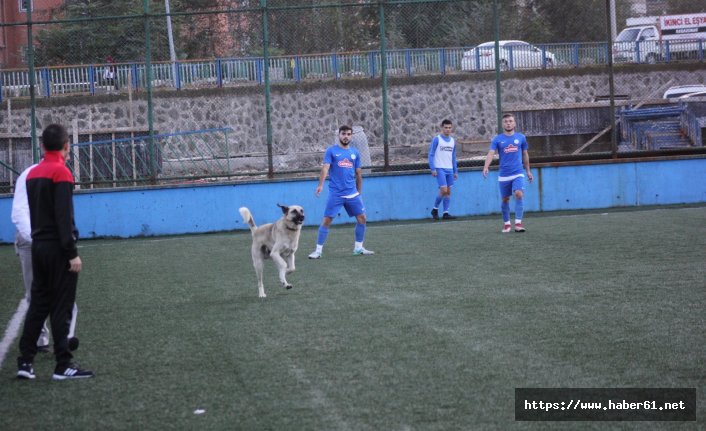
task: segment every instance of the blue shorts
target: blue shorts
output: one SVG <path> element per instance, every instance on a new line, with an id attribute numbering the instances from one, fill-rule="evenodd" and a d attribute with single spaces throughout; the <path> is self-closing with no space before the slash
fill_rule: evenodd
<path id="1" fill-rule="evenodd" d="M 365 208 L 360 194 L 352 198 L 346 198 L 338 196 L 330 195 L 329 196 L 324 214 L 325 217 L 335 218 L 342 206 L 350 217 L 357 216 L 365 213 Z"/>
<path id="2" fill-rule="evenodd" d="M 518 190 L 524 191 L 524 176 L 520 176 L 509 181 L 500 181 L 499 186 L 501 197 L 508 197 L 514 194 L 515 191 Z"/>
<path id="3" fill-rule="evenodd" d="M 443 169 L 437 168 L 436 170 L 437 174 L 436 179 L 439 187 L 450 187 L 454 185 L 454 174 L 453 169 Z"/>

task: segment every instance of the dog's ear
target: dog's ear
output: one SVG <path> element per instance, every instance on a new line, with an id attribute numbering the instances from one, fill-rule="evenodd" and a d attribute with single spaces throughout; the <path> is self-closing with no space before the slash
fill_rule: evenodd
<path id="1" fill-rule="evenodd" d="M 289 210 L 289 207 L 282 205 L 278 203 L 277 206 L 281 208 L 283 212 L 283 214 L 287 214 Z"/>

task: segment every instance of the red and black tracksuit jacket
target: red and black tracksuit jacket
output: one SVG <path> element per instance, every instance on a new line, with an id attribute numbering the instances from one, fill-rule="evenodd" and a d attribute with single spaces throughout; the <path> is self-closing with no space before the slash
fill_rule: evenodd
<path id="1" fill-rule="evenodd" d="M 76 244 L 79 235 L 74 222 L 73 199 L 73 192 L 74 182 L 72 174 L 65 165 L 65 161 L 61 153 L 57 151 L 47 151 L 43 161 L 30 171 L 27 177 L 27 189 L 33 241 L 58 241 L 70 260 L 78 255 Z"/>

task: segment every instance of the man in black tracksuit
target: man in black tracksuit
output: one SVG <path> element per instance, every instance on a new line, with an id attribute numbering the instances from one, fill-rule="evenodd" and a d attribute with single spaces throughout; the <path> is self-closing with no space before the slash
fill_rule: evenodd
<path id="1" fill-rule="evenodd" d="M 53 380 L 60 380 L 93 377 L 93 372 L 79 368 L 71 362 L 73 357 L 68 348 L 68 335 L 72 311 L 75 300 L 78 274 L 83 266 L 75 245 L 79 236 L 74 223 L 73 202 L 73 176 L 64 163 L 69 151 L 68 133 L 63 126 L 51 124 L 42 133 L 42 144 L 45 152 L 43 160 L 28 174 L 26 181 L 31 224 L 33 273 L 32 295 L 20 342 L 20 356 L 18 360 L 18 378 L 35 379 L 32 363 L 37 351 L 36 341 L 46 318 L 50 316 L 51 327 L 57 364 L 53 376 Z"/>

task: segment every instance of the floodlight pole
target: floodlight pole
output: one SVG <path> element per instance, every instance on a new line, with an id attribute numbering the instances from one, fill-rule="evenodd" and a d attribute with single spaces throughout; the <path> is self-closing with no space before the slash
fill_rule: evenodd
<path id="1" fill-rule="evenodd" d="M 168 41 L 170 54 L 170 58 L 172 65 L 172 77 L 176 87 L 176 81 L 177 77 L 176 70 L 176 56 L 173 36 L 172 23 L 170 11 L 170 4 L 169 0 L 165 0 L 165 7 L 167 27 L 168 37 Z"/>

